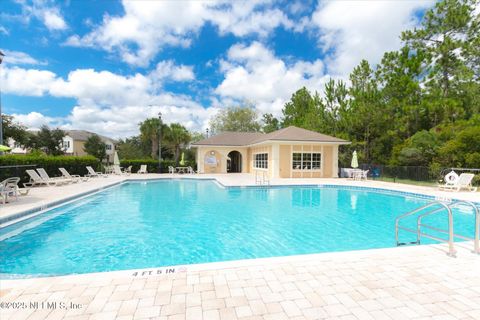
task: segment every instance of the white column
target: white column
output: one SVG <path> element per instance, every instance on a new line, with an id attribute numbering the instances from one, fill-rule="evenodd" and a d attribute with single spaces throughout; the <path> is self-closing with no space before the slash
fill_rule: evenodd
<path id="1" fill-rule="evenodd" d="M 278 144 L 274 143 L 273 145 L 272 143 L 272 178 L 279 178 L 280 174 L 279 175 L 280 169 L 280 149 Z"/>
<path id="2" fill-rule="evenodd" d="M 339 145 L 335 145 L 332 149 L 333 149 L 332 160 L 332 177 L 337 178 L 338 178 L 338 151 Z"/>
<path id="3" fill-rule="evenodd" d="M 197 149 L 197 171 L 200 173 L 204 173 L 204 161 L 205 153 L 204 155 L 205 150 L 203 148 L 199 147 Z"/>

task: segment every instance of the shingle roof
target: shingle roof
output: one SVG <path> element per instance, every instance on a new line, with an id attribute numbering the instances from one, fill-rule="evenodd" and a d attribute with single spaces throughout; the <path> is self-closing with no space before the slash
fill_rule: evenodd
<path id="1" fill-rule="evenodd" d="M 95 134 L 95 133 L 83 130 L 65 130 L 66 135 L 70 136 L 73 139 L 79 141 L 85 141 L 91 136 Z M 112 142 L 116 141 L 115 140 L 105 136 L 100 135 L 96 134 L 104 141 L 107 140 Z"/>
<path id="2" fill-rule="evenodd" d="M 256 133 L 238 132 L 225 132 L 197 142 L 192 144 L 193 146 L 206 145 L 229 146 L 243 146 L 250 145 L 267 141 L 285 141 L 308 142 L 323 142 L 345 144 L 350 142 L 345 140 L 304 129 L 293 126 L 291 126 L 267 134 L 255 132 Z"/>
<path id="3" fill-rule="evenodd" d="M 241 146 L 250 144 L 257 139 L 265 134 L 258 132 L 225 132 L 220 134 L 204 139 L 192 144 L 193 145 L 215 145 L 236 146 Z"/>

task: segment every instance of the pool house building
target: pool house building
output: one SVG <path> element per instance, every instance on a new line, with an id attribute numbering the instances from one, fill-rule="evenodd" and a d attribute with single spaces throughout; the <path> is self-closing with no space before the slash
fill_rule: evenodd
<path id="1" fill-rule="evenodd" d="M 196 149 L 198 173 L 266 173 L 271 178 L 332 178 L 338 176 L 338 150 L 340 145 L 350 144 L 350 142 L 334 137 L 292 126 L 266 134 L 258 132 L 227 132 L 216 135 L 192 144 Z"/>

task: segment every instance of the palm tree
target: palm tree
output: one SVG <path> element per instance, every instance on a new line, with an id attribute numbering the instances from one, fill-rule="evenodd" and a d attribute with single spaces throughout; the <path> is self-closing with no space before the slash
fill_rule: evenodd
<path id="1" fill-rule="evenodd" d="M 180 124 L 176 123 L 171 123 L 169 129 L 165 133 L 165 141 L 167 145 L 174 153 L 174 159 L 177 166 L 178 166 L 179 159 L 181 150 L 181 147 L 187 144 L 191 141 L 191 135 L 185 127 Z"/>
<path id="2" fill-rule="evenodd" d="M 158 159 L 159 137 L 159 130 L 160 122 L 158 118 L 150 118 L 140 123 L 141 141 L 152 143 L 151 144 L 151 157 L 154 159 Z"/>

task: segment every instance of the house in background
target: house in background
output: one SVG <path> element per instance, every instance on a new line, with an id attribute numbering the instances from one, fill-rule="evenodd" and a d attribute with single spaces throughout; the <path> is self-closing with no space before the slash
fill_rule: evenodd
<path id="1" fill-rule="evenodd" d="M 63 145 L 64 151 L 66 155 L 81 156 L 87 155 L 84 149 L 84 145 L 88 138 L 95 134 L 95 133 L 83 130 L 65 130 L 66 135 L 63 139 Z M 106 145 L 106 153 L 107 157 L 106 161 L 113 162 L 113 160 L 115 149 L 115 140 L 108 137 L 97 134 L 100 138 Z"/>
<path id="2" fill-rule="evenodd" d="M 90 136 L 94 135 L 95 133 L 83 130 L 64 130 L 65 134 L 62 144 L 65 155 L 79 156 L 83 156 L 87 155 L 84 149 L 84 144 Z M 97 134 L 100 138 L 106 145 L 106 153 L 107 157 L 106 161 L 113 162 L 113 160 L 115 149 L 115 140 L 108 137 Z M 27 154 L 27 149 L 17 143 L 13 139 L 9 139 L 8 144 L 12 149 L 10 153 L 15 154 Z M 30 132 L 35 133 L 35 130 Z"/>
<path id="3" fill-rule="evenodd" d="M 350 144 L 350 142 L 334 137 L 296 127 L 292 126 L 266 134 L 257 132 L 228 132 L 216 135 L 192 144 L 197 150 L 197 156 L 198 172 L 203 173 L 225 173 L 230 172 L 253 173 L 267 173 L 270 178 L 329 178 L 338 177 L 338 149 L 340 145 Z"/>

